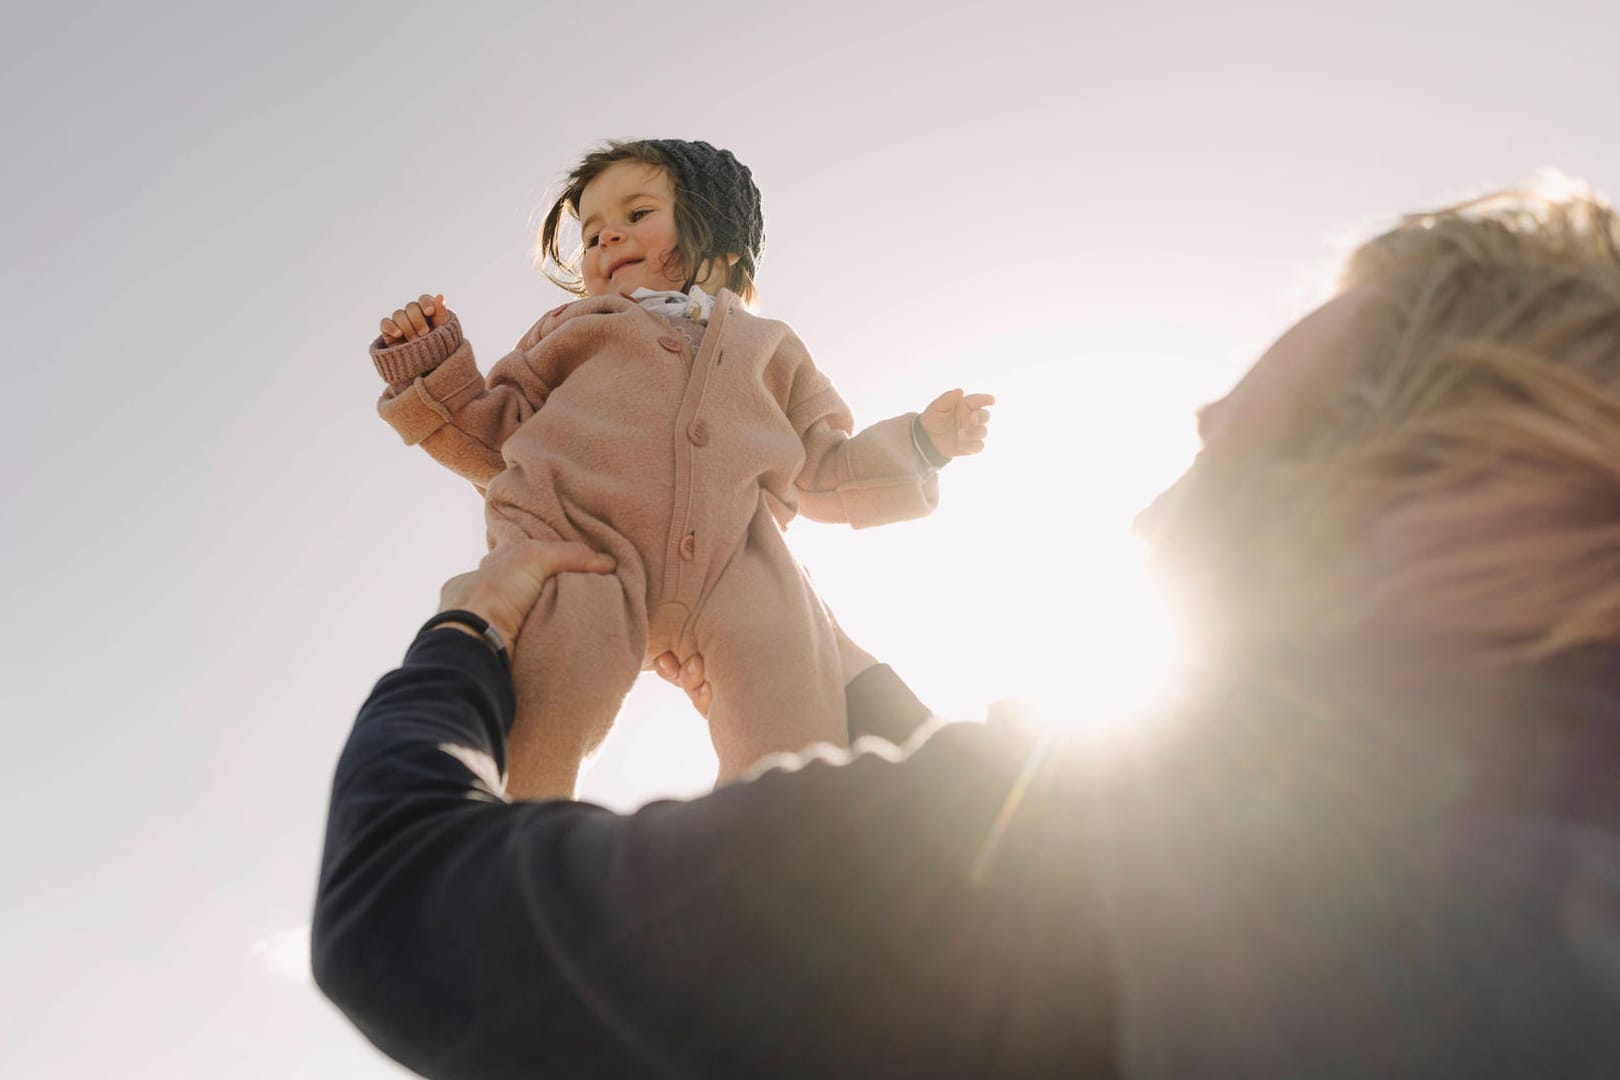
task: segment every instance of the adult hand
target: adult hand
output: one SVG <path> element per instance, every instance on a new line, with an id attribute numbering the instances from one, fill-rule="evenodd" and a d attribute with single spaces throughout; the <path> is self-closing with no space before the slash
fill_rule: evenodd
<path id="1" fill-rule="evenodd" d="M 653 668 L 662 677 L 680 687 L 687 695 L 693 706 L 700 715 L 707 717 L 713 700 L 713 688 L 706 679 L 704 660 L 701 654 L 695 654 L 683 664 L 673 652 L 665 652 L 653 660 Z M 843 630 L 828 606 L 823 601 L 822 608 L 833 627 L 845 684 L 878 662 L 875 657 L 853 642 Z"/>
<path id="2" fill-rule="evenodd" d="M 693 706 L 700 715 L 707 717 L 713 701 L 713 687 L 706 681 L 703 656 L 695 654 L 683 665 L 673 652 L 665 652 L 653 660 L 654 670 L 662 677 L 680 687 L 687 695 Z"/>
<path id="3" fill-rule="evenodd" d="M 424 294 L 417 300 L 412 301 L 379 322 L 384 344 L 390 346 L 423 337 L 446 321 L 450 315 L 442 294 L 436 296 Z"/>
<path id="4" fill-rule="evenodd" d="M 939 396 L 921 412 L 921 424 L 937 451 L 946 458 L 975 454 L 983 450 L 990 416 L 988 407 L 996 402 L 994 396 L 987 394 L 966 394 L 960 389 L 953 389 Z"/>
<path id="5" fill-rule="evenodd" d="M 609 573 L 616 567 L 614 559 L 581 543 L 527 540 L 498 547 L 483 558 L 478 569 L 452 578 L 442 586 L 440 612 L 455 609 L 468 610 L 486 619 L 510 648 L 548 578 L 560 572 Z M 449 624 L 472 635 L 472 629 Z"/>

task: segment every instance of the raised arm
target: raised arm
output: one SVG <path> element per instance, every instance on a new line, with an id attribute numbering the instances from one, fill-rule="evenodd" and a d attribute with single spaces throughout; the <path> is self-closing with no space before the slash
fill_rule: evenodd
<path id="1" fill-rule="evenodd" d="M 480 372 L 455 314 L 443 305 L 443 297 L 424 296 L 382 323 L 382 334 L 371 344 L 371 355 L 379 374 L 388 384 L 378 403 L 379 414 L 411 445 L 420 445 L 449 469 L 483 489 L 505 467 L 500 448 L 518 426 L 543 405 L 549 390 L 522 361 L 522 350 L 538 339 L 541 324 L 536 324 L 507 358 L 495 365 L 487 382 Z"/>
<path id="2" fill-rule="evenodd" d="M 823 522 L 846 522 L 859 529 L 928 515 L 938 503 L 938 470 L 953 457 L 982 451 L 992 396 L 952 390 L 939 397 L 921 413 L 909 413 L 880 421 L 852 435 L 854 418 L 831 384 L 805 357 L 798 369 L 786 409 L 805 449 L 805 464 L 797 480 L 800 510 L 806 517 Z"/>
<path id="3" fill-rule="evenodd" d="M 983 725 L 949 725 L 903 758 L 894 750 L 774 772 L 688 803 L 660 802 L 627 817 L 578 802 L 508 803 L 498 780 L 514 708 L 508 675 L 493 652 L 475 636 L 447 629 L 420 635 L 401 669 L 383 678 L 362 710 L 336 772 L 313 926 L 313 964 L 318 985 L 377 1046 L 411 1068 L 432 1076 L 705 1076 L 992 1075 L 994 1062 L 972 1056 L 1001 1049 L 1018 1001 L 987 976 L 1033 964 L 1020 978 L 1081 1015 L 1062 1037 L 1106 1018 L 1082 993 L 1100 971 L 1066 952 L 1086 936 L 1035 931 L 1022 878 L 1054 856 L 1001 843 L 1009 881 L 980 877 L 988 838 L 1029 749 Z M 1077 898 L 1044 896 L 1061 904 L 1070 931 L 1090 918 Z"/>

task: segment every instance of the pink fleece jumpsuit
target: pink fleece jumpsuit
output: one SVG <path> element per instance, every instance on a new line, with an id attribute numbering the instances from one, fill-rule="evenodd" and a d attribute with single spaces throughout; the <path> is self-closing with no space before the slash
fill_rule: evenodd
<path id="1" fill-rule="evenodd" d="M 830 621 L 781 534 L 795 513 L 862 527 L 923 516 L 937 503 L 937 477 L 911 443 L 911 413 L 875 424 L 852 437 L 852 414 L 787 325 L 751 316 L 732 293 L 721 291 L 696 357 L 669 320 L 617 295 L 589 298 L 553 309 L 523 336 L 516 348 L 482 377 L 454 316 L 424 338 L 371 352 L 387 383 L 378 411 L 411 444 L 417 444 L 483 491 L 491 547 L 526 537 L 580 541 L 617 558 L 613 575 L 563 574 L 550 580 L 514 645 L 513 671 L 518 710 L 509 745 L 509 791 L 517 798 L 537 792 L 549 757 L 572 744 L 581 757 L 603 739 L 637 674 L 659 653 L 703 654 L 714 694 L 709 724 L 724 781 L 766 753 L 798 750 L 816 741 L 846 744 L 842 673 Z"/>

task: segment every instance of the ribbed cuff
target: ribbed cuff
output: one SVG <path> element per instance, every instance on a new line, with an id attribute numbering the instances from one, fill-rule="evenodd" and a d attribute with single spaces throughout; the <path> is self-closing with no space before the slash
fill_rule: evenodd
<path id="1" fill-rule="evenodd" d="M 392 386 L 405 385 L 444 362 L 464 341 L 458 319 L 452 312 L 446 322 L 432 330 L 427 336 L 392 346 L 386 346 L 380 336 L 373 341 L 370 350 L 377 373 Z"/>

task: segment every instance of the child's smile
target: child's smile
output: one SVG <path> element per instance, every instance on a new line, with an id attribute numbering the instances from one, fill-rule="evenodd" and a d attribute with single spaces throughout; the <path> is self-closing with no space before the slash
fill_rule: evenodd
<path id="1" fill-rule="evenodd" d="M 628 160 L 611 165 L 588 184 L 578 201 L 584 249 L 580 270 L 589 295 L 617 294 L 626 296 L 643 287 L 656 291 L 681 290 L 686 282 L 686 268 L 680 264 L 674 210 L 675 193 L 670 178 L 662 168 Z"/>

